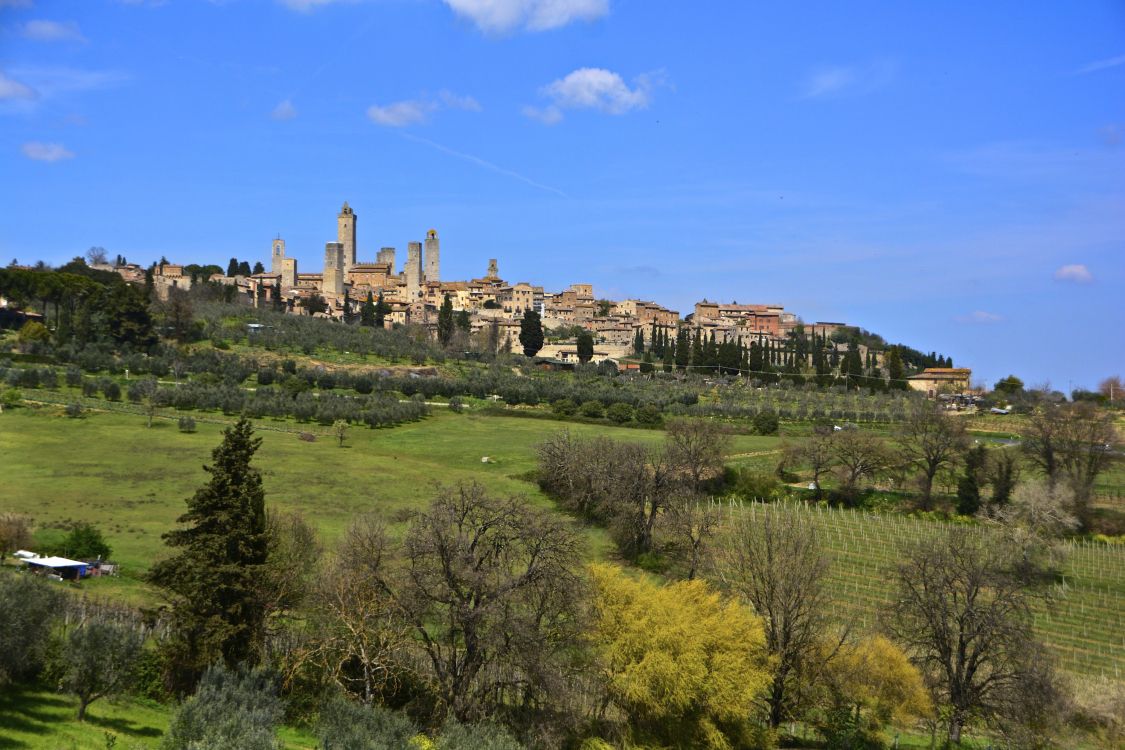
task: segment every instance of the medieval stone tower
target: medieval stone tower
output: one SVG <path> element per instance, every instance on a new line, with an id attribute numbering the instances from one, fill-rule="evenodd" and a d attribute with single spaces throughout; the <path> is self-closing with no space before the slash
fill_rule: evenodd
<path id="1" fill-rule="evenodd" d="M 344 268 L 345 263 L 344 246 L 341 242 L 330 242 L 326 244 L 322 283 L 322 294 L 327 297 L 339 298 L 343 296 L 345 275 Z"/>
<path id="2" fill-rule="evenodd" d="M 343 266 L 342 271 L 346 274 L 356 262 L 356 224 L 357 216 L 345 200 L 338 218 L 338 237 L 337 242 L 343 246 Z"/>
<path id="3" fill-rule="evenodd" d="M 396 251 L 394 247 L 382 247 L 377 254 L 376 263 L 381 264 L 387 264 L 388 268 L 387 275 L 394 275 L 394 269 Z"/>
<path id="4" fill-rule="evenodd" d="M 435 229 L 430 229 L 427 233 L 424 250 L 424 256 L 425 268 L 424 277 L 427 282 L 435 282 L 440 280 L 440 246 L 438 236 Z"/>
<path id="5" fill-rule="evenodd" d="M 404 268 L 407 296 L 410 301 L 418 299 L 421 293 L 422 273 L 422 243 L 416 242 L 408 242 L 407 251 L 407 259 Z"/>
<path id="6" fill-rule="evenodd" d="M 490 259 L 488 265 L 486 278 L 490 280 L 495 280 L 499 279 L 498 265 L 496 259 Z"/>
<path id="7" fill-rule="evenodd" d="M 279 236 L 273 241 L 272 246 L 270 272 L 274 275 L 280 275 L 282 272 L 282 262 L 285 257 L 285 241 Z"/>

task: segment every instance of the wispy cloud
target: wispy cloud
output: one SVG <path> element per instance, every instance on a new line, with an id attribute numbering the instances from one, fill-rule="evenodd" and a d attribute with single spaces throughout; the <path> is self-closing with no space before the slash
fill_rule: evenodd
<path id="1" fill-rule="evenodd" d="M 895 66 L 886 60 L 864 65 L 832 66 L 816 69 L 807 76 L 802 86 L 801 98 L 825 98 L 838 96 L 870 93 L 887 85 L 894 76 Z"/>
<path id="2" fill-rule="evenodd" d="M 82 42 L 86 41 L 77 24 L 73 22 L 64 23 L 48 20 L 31 20 L 21 26 L 21 34 L 26 38 L 41 42 L 75 41 Z"/>
<path id="3" fill-rule="evenodd" d="M 341 0 L 277 0 L 283 5 L 299 12 L 309 12 L 317 8 L 341 1 Z M 342 0 L 351 2 L 355 0 Z"/>
<path id="4" fill-rule="evenodd" d="M 270 117 L 275 120 L 282 121 L 291 120 L 297 116 L 297 111 L 292 103 L 288 98 L 280 102 L 272 111 Z"/>
<path id="5" fill-rule="evenodd" d="M 129 80 L 129 76 L 123 72 L 108 70 L 88 70 L 65 67 L 48 67 L 29 66 L 11 69 L 11 73 L 25 82 L 46 99 L 57 94 L 104 89 L 119 85 Z"/>
<path id="6" fill-rule="evenodd" d="M 1120 66 L 1125 65 L 1125 54 L 1114 57 L 1092 62 L 1073 71 L 1073 75 L 1084 75 Z"/>
<path id="7" fill-rule="evenodd" d="M 1090 283 L 1095 279 L 1085 264 L 1068 264 L 1057 269 L 1054 274 L 1054 279 L 1058 281 L 1077 283 L 1083 284 Z"/>
<path id="8" fill-rule="evenodd" d="M 564 26 L 577 21 L 593 21 L 609 13 L 609 0 L 443 0 L 455 13 L 472 21 L 482 31 L 493 33 L 504 33 L 520 28 L 532 31 L 543 31 Z"/>
<path id="9" fill-rule="evenodd" d="M 460 96 L 447 90 L 441 90 L 438 94 L 438 98 L 442 105 L 448 108 L 476 112 L 480 112 L 482 108 L 478 101 L 471 96 Z"/>
<path id="10" fill-rule="evenodd" d="M 25 142 L 20 149 L 27 158 L 38 161 L 53 162 L 72 158 L 76 155 L 61 144 L 36 142 Z"/>
<path id="11" fill-rule="evenodd" d="M 427 146 L 448 155 L 461 159 L 498 174 L 512 178 L 539 189 L 556 194 L 563 197 L 569 197 L 566 193 L 556 188 L 536 181 L 512 170 L 500 166 L 476 156 L 455 150 L 425 138 L 406 132 L 400 132 L 401 136 L 407 139 Z"/>
<path id="12" fill-rule="evenodd" d="M 1004 321 L 1003 316 L 994 313 L 978 310 L 966 315 L 962 315 L 955 318 L 956 322 L 967 324 L 990 324 Z"/>
<path id="13" fill-rule="evenodd" d="M 527 106 L 523 108 L 524 115 L 548 124 L 554 124 L 563 119 L 564 110 L 591 109 L 614 115 L 621 115 L 633 110 L 646 108 L 651 101 L 653 88 L 662 80 L 660 74 L 645 74 L 637 77 L 633 87 L 629 87 L 618 73 L 600 68 L 580 68 L 542 88 L 541 95 L 550 100 L 549 104 L 543 107 Z"/>
<path id="14" fill-rule="evenodd" d="M 36 91 L 29 86 L 0 72 L 0 101 L 7 100 L 34 100 L 37 96 Z"/>
<path id="15" fill-rule="evenodd" d="M 442 109 L 454 109 L 475 112 L 480 112 L 482 108 L 478 101 L 470 96 L 461 96 L 447 90 L 441 90 L 436 97 L 423 96 L 416 99 L 404 100 L 383 105 L 373 104 L 367 110 L 367 116 L 374 123 L 389 127 L 405 127 L 426 122 L 430 115 Z"/>
<path id="16" fill-rule="evenodd" d="M 424 122 L 435 108 L 433 103 L 421 100 L 406 100 L 384 105 L 371 105 L 367 110 L 367 116 L 373 122 L 380 125 L 391 127 L 403 127 Z"/>

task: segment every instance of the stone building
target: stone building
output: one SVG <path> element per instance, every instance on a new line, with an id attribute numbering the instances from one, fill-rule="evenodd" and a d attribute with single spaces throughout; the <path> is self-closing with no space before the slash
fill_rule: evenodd
<path id="1" fill-rule="evenodd" d="M 430 229 L 427 233 L 424 248 L 424 277 L 426 282 L 436 282 L 440 281 L 440 244 L 436 229 Z"/>

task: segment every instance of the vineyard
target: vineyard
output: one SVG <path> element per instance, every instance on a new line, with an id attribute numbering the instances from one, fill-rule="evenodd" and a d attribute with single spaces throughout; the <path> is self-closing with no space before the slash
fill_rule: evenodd
<path id="1" fill-rule="evenodd" d="M 1040 602 L 1035 606 L 1035 626 L 1041 638 L 1054 650 L 1062 667 L 1072 673 L 1125 680 L 1125 546 L 1085 542 L 1068 543 L 1063 580 L 1051 587 L 1050 605 Z M 914 543 L 941 533 L 949 526 L 939 521 L 805 505 L 751 503 L 740 510 L 753 515 L 768 513 L 796 513 L 815 528 L 818 537 L 832 558 L 829 583 L 840 619 L 862 630 L 878 628 L 881 611 L 894 594 L 894 569 Z M 973 533 L 988 535 L 996 533 L 986 526 L 973 526 Z"/>

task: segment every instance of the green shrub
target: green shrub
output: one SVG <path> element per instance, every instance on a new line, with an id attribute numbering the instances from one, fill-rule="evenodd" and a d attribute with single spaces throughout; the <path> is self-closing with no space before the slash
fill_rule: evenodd
<path id="1" fill-rule="evenodd" d="M 60 549 L 64 555 L 79 560 L 108 559 L 112 553 L 112 549 L 105 540 L 100 530 L 90 523 L 80 522 L 73 526 L 71 530 L 60 543 Z"/>
<path id="2" fill-rule="evenodd" d="M 434 750 L 513 750 L 523 750 L 523 746 L 502 727 L 498 725 L 486 723 L 471 725 L 449 720 L 443 725 L 441 733 L 434 741 Z"/>
<path id="3" fill-rule="evenodd" d="M 579 412 L 583 417 L 592 418 L 600 418 L 604 416 L 604 410 L 602 405 L 599 401 L 591 400 L 583 402 L 579 408 Z"/>
<path id="4" fill-rule="evenodd" d="M 647 404 L 637 409 L 634 418 L 638 423 L 648 425 L 660 425 L 663 421 L 663 416 L 659 408 L 651 404 Z"/>
<path id="5" fill-rule="evenodd" d="M 243 670 L 231 671 L 216 665 L 205 672 L 195 695 L 182 704 L 175 712 L 161 746 L 162 750 L 201 750 L 205 748 L 238 748 L 242 750 L 279 750 L 282 746 L 274 733 L 283 715 L 282 703 L 278 696 L 273 679 L 262 670 Z"/>
<path id="6" fill-rule="evenodd" d="M 634 411 L 632 406 L 626 403 L 619 402 L 611 405 L 606 412 L 606 416 L 614 422 L 621 424 L 632 420 Z"/>
<path id="7" fill-rule="evenodd" d="M 67 417 L 72 418 L 80 418 L 83 414 L 83 407 L 77 403 L 70 403 L 72 404 L 67 404 L 64 410 Z"/>
<path id="8" fill-rule="evenodd" d="M 409 748 L 411 738 L 419 731 L 406 715 L 380 706 L 367 707 L 342 697 L 336 697 L 329 701 L 321 710 L 317 728 L 317 735 L 324 750 L 375 750 Z"/>
<path id="9" fill-rule="evenodd" d="M 190 416 L 181 416 L 178 420 L 178 427 L 181 433 L 194 433 L 196 430 L 196 421 Z"/>
<path id="10" fill-rule="evenodd" d="M 779 421 L 777 414 L 771 410 L 764 410 L 755 415 L 752 421 L 755 431 L 761 435 L 772 435 L 778 433 Z"/>
<path id="11" fill-rule="evenodd" d="M 574 415 L 578 411 L 578 406 L 572 399 L 566 398 L 554 400 L 551 405 L 552 412 L 557 416 L 564 417 L 569 417 Z"/>

